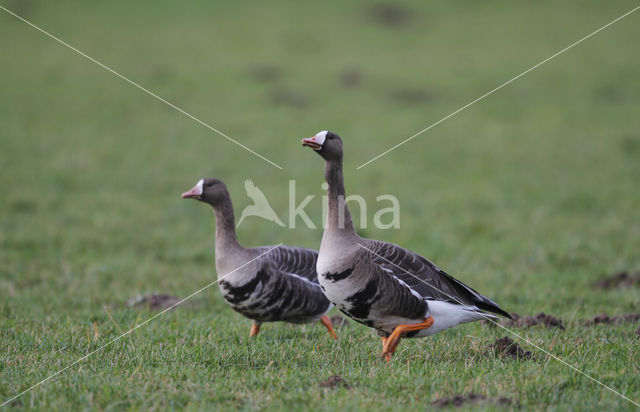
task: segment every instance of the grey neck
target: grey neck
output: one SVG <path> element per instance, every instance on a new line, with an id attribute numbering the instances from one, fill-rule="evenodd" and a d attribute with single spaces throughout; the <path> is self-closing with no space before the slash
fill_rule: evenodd
<path id="1" fill-rule="evenodd" d="M 325 179 L 328 184 L 328 211 L 325 232 L 335 232 L 347 235 L 355 235 L 356 233 L 349 210 L 345 201 L 345 192 L 342 168 L 342 159 L 325 161 Z"/>
<path id="2" fill-rule="evenodd" d="M 233 252 L 240 249 L 244 249 L 237 240 L 236 234 L 233 207 L 230 197 L 228 197 L 219 204 L 213 206 L 215 214 L 216 225 L 215 236 L 215 244 L 216 256 L 220 257 L 227 253 Z"/>

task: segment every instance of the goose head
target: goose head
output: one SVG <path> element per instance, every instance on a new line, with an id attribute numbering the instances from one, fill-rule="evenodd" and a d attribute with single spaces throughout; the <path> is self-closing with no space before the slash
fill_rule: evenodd
<path id="1" fill-rule="evenodd" d="M 343 154 L 342 141 L 339 135 L 330 131 L 322 131 L 311 137 L 302 139 L 302 146 L 307 146 L 315 150 L 323 158 L 328 161 L 341 159 Z"/>
<path id="2" fill-rule="evenodd" d="M 181 197 L 184 198 L 192 198 L 209 204 L 215 206 L 223 202 L 229 195 L 226 187 L 224 183 L 218 179 L 212 178 L 205 178 L 199 180 L 193 188 L 188 191 L 183 193 Z"/>

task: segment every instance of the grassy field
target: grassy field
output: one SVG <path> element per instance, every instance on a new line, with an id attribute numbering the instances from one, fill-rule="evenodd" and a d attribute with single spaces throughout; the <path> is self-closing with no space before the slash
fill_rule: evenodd
<path id="1" fill-rule="evenodd" d="M 184 297 L 216 279 L 213 264 L 213 216 L 207 207 L 178 197 L 202 176 L 219 177 L 229 185 L 237 214 L 249 203 L 242 184 L 248 178 L 263 190 L 283 220 L 288 212 L 288 180 L 295 179 L 299 199 L 310 193 L 317 197 L 306 210 L 317 224 L 321 223 L 322 161 L 299 144 L 299 139 L 329 128 L 344 137 L 347 192 L 363 195 L 373 206 L 378 194 L 394 194 L 401 202 L 401 229 L 360 231 L 362 235 L 394 242 L 419 252 L 511 311 L 527 316 L 543 311 L 562 318 L 567 330 L 534 327 L 516 332 L 632 399 L 640 402 L 640 338 L 637 323 L 585 326 L 585 321 L 602 312 L 614 315 L 639 311 L 640 288 L 593 289 L 593 282 L 619 271 L 640 271 L 640 53 L 640 12 L 635 13 L 359 171 L 357 166 L 636 6 L 635 1 L 531 2 L 409 2 L 394 6 L 361 2 L 272 3 L 206 2 L 105 2 L 0 0 L 1 4 L 274 161 L 283 171 L 251 154 L 0 10 L 0 403 L 151 317 L 155 312 L 123 306 L 132 297 L 155 292 Z M 190 299 L 191 305 L 169 312 L 14 401 L 8 409 L 113 410 L 187 409 L 298 410 L 425 410 L 435 399 L 474 392 L 491 398 L 506 397 L 510 403 L 463 404 L 462 409 L 589 410 L 632 410 L 635 406 L 520 340 L 518 344 L 534 353 L 534 360 L 508 360 L 491 352 L 489 346 L 508 332 L 478 324 L 464 325 L 427 339 L 404 341 L 391 365 L 379 360 L 380 342 L 371 330 L 352 322 L 338 330 L 340 341 L 333 342 L 320 325 L 267 324 L 256 340 L 248 339 L 250 322 L 228 308 L 215 286 Z M 284 229 L 253 216 L 242 223 L 238 234 L 245 246 L 286 243 L 318 248 L 322 229 Z M 319 382 L 339 374 L 350 386 L 327 389 Z"/>

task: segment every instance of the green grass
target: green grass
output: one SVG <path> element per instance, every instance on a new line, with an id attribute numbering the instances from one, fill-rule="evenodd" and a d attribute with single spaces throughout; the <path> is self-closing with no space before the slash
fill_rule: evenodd
<path id="1" fill-rule="evenodd" d="M 635 2 L 407 2 L 408 20 L 394 28 L 375 22 L 366 3 L 318 2 L 313 4 L 209 2 L 60 2 L 0 0 L 3 5 L 283 166 L 280 171 L 0 10 L 0 401 L 6 400 L 153 315 L 149 312 L 125 308 L 120 304 L 135 295 L 157 292 L 186 296 L 213 280 L 213 219 L 207 207 L 178 198 L 202 176 L 220 177 L 228 184 L 238 213 L 249 203 L 241 183 L 249 177 L 264 191 L 281 218 L 286 217 L 288 179 L 296 179 L 299 199 L 309 194 L 321 195 L 322 163 L 316 155 L 299 147 L 299 139 L 328 128 L 344 136 L 347 191 L 363 195 L 373 206 L 377 195 L 390 192 L 402 202 L 400 230 L 367 229 L 362 235 L 395 242 L 427 256 L 510 311 L 522 314 L 550 313 L 564 319 L 567 331 L 531 328 L 518 333 L 636 401 L 640 401 L 640 347 L 635 324 L 584 328 L 582 320 L 604 311 L 612 315 L 639 311 L 639 289 L 593 290 L 593 281 L 622 269 L 640 271 L 640 126 L 637 40 L 640 36 L 640 13 L 632 15 L 375 162 L 357 171 L 357 166 L 636 6 Z M 340 340 L 333 343 L 320 325 L 266 324 L 257 340 L 248 340 L 249 321 L 231 311 L 214 287 L 193 298 L 194 306 L 169 312 L 18 399 L 12 408 L 132 410 L 164 409 L 423 410 L 436 398 L 472 392 L 491 397 L 506 396 L 526 410 L 631 410 L 633 405 L 532 348 L 536 361 L 508 361 L 487 352 L 488 345 L 506 333 L 479 324 L 465 325 L 427 339 L 402 342 L 392 365 L 379 360 L 380 340 L 368 329 L 353 323 L 339 331 Z M 322 229 L 286 229 L 249 217 L 238 232 L 245 246 L 284 243 L 318 248 Z M 351 389 L 324 390 L 318 383 L 337 373 L 349 382 Z M 344 71 L 360 72 L 361 83 L 348 88 L 339 81 Z M 307 212 L 319 223 L 320 203 L 313 201 Z"/>

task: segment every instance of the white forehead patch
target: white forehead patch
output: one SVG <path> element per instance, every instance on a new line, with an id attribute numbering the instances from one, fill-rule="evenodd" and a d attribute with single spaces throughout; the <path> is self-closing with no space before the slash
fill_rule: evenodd
<path id="1" fill-rule="evenodd" d="M 321 131 L 316 134 L 313 139 L 316 143 L 322 146 L 324 143 L 326 139 L 326 134 L 327 136 L 328 131 L 324 130 L 326 131 Z M 315 149 L 318 150 L 320 149 Z"/>
<path id="2" fill-rule="evenodd" d="M 200 179 L 194 188 L 196 190 L 195 194 L 200 195 L 202 195 L 203 191 L 203 184 L 204 180 L 202 179 Z"/>

